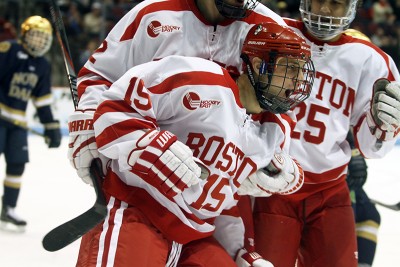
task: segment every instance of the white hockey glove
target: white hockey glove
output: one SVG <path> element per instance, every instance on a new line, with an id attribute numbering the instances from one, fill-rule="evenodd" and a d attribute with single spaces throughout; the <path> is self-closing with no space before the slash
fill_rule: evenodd
<path id="1" fill-rule="evenodd" d="M 93 159 L 99 157 L 99 154 L 95 140 L 95 136 L 93 126 L 93 119 L 94 111 L 86 111 L 76 110 L 69 118 L 68 122 L 69 128 L 69 134 L 68 157 L 72 166 L 77 170 L 77 175 L 86 183 L 92 185 L 92 182 L 90 178 L 90 166 Z"/>
<path id="2" fill-rule="evenodd" d="M 270 262 L 262 258 L 257 252 L 253 252 L 249 253 L 244 249 L 240 249 L 236 257 L 236 265 L 239 267 L 274 267 L 274 265 Z"/>
<path id="3" fill-rule="evenodd" d="M 268 197 L 272 195 L 272 194 L 262 189 L 256 184 L 255 184 L 247 177 L 240 186 L 237 191 L 238 195 L 248 195 L 256 197 Z"/>
<path id="4" fill-rule="evenodd" d="M 270 163 L 265 169 L 259 170 L 249 176 L 248 179 L 257 187 L 263 191 L 269 194 L 277 194 L 284 195 L 291 194 L 295 192 L 300 189 L 304 182 L 304 174 L 302 169 L 298 162 L 285 153 L 279 153 L 275 154 Z"/>
<path id="5" fill-rule="evenodd" d="M 154 186 L 163 194 L 168 197 L 172 198 L 176 195 L 181 193 L 186 189 L 194 185 L 198 184 L 203 173 L 202 170 L 195 161 L 191 149 L 177 139 L 175 135 L 167 131 L 161 131 L 153 130 L 146 133 L 137 143 L 137 148 L 133 150 L 128 159 L 129 166 L 132 166 L 132 172 L 139 172 L 147 174 L 140 176 L 148 183 Z"/>
<path id="6" fill-rule="evenodd" d="M 367 122 L 372 134 L 374 134 L 377 139 L 381 141 L 388 141 L 394 139 L 399 134 L 400 130 L 400 84 L 396 82 L 390 82 L 386 79 L 378 79 L 373 86 L 373 96 L 371 102 L 371 108 L 369 112 L 367 112 Z"/>

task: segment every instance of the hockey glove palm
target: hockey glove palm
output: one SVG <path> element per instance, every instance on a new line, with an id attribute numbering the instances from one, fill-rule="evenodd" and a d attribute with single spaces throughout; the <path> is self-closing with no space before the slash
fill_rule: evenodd
<path id="1" fill-rule="evenodd" d="M 99 157 L 99 153 L 98 153 L 93 126 L 93 119 L 94 111 L 86 111 L 76 110 L 69 118 L 69 136 L 68 157 L 72 166 L 77 170 L 78 175 L 84 182 L 88 184 L 92 184 L 90 176 L 90 166 L 93 159 Z"/>
<path id="2" fill-rule="evenodd" d="M 44 131 L 44 135 L 46 138 L 46 142 L 49 148 L 57 148 L 60 146 L 61 142 L 61 134 L 60 125 L 58 120 L 55 121 L 46 123 L 44 125 L 45 130 Z"/>
<path id="3" fill-rule="evenodd" d="M 284 195 L 291 194 L 297 191 L 303 185 L 304 181 L 304 174 L 302 169 L 298 162 L 285 153 L 278 153 L 280 154 L 275 154 L 269 165 L 265 169 L 259 170 L 249 176 L 249 180 L 256 186 L 263 191 L 270 194 L 279 194 Z"/>
<path id="4" fill-rule="evenodd" d="M 371 103 L 371 108 L 367 115 L 367 122 L 372 134 L 374 134 L 377 139 L 381 141 L 386 141 L 394 139 L 400 131 L 400 84 L 395 82 L 390 83 L 387 79 L 380 79 L 375 82 L 373 88 L 373 97 Z"/>
<path id="5" fill-rule="evenodd" d="M 189 147 L 177 140 L 177 137 L 168 131 L 161 131 L 153 130 L 146 133 L 137 143 L 137 148 L 131 154 L 128 160 L 132 168 L 132 172 L 145 174 L 141 176 L 145 181 L 158 189 L 164 195 L 171 198 L 178 194 L 182 193 L 186 189 L 194 185 L 199 183 L 199 178 L 201 178 L 202 172 L 201 168 L 197 165 L 193 157 L 193 154 Z"/>

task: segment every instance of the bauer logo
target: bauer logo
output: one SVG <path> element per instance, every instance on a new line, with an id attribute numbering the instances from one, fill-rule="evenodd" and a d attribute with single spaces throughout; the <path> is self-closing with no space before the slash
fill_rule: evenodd
<path id="1" fill-rule="evenodd" d="M 183 96 L 183 106 L 189 110 L 195 110 L 199 108 L 206 108 L 217 107 L 221 105 L 221 101 L 217 100 L 201 100 L 199 95 L 197 93 L 193 92 L 189 92 Z"/>
<path id="2" fill-rule="evenodd" d="M 164 33 L 165 32 L 170 33 L 175 31 L 179 31 L 181 28 L 180 26 L 168 25 L 163 25 L 158 21 L 151 21 L 147 28 L 147 32 L 149 36 L 153 38 L 157 37 L 160 33 Z"/>

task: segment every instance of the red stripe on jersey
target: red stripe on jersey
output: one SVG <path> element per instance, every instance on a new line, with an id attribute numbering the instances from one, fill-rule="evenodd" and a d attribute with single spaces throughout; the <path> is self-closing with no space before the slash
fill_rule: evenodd
<path id="1" fill-rule="evenodd" d="M 153 13 L 161 11 L 189 11 L 189 6 L 186 5 L 186 1 L 165 1 L 163 2 L 159 2 L 150 4 L 145 7 L 139 11 L 133 22 L 128 26 L 122 36 L 121 35 L 120 41 L 124 41 L 128 40 L 133 39 L 140 24 L 144 16 Z"/>
<path id="2" fill-rule="evenodd" d="M 125 101 L 121 100 L 106 100 L 101 103 L 95 113 L 94 117 L 94 121 L 95 121 L 102 115 L 108 112 L 118 112 L 135 113 L 139 114 L 136 110 Z M 156 124 L 156 120 L 151 117 L 145 116 L 144 119 L 149 121 L 155 125 Z M 153 128 L 155 127 L 150 127 Z"/>
<path id="3" fill-rule="evenodd" d="M 154 86 L 148 88 L 149 91 L 154 94 L 163 94 L 177 88 L 188 85 L 192 86 L 193 85 L 213 85 L 218 86 L 229 87 L 226 77 L 222 74 L 218 74 L 202 71 L 193 71 L 189 72 L 178 73 L 167 78 L 161 83 Z"/>
<path id="4" fill-rule="evenodd" d="M 347 167 L 347 163 L 334 169 L 329 170 L 325 172 L 319 173 L 313 173 L 308 171 L 304 171 L 305 179 L 305 183 L 318 184 L 323 182 L 332 181 L 342 177 L 343 173 Z"/>
<path id="5" fill-rule="evenodd" d="M 96 137 L 96 141 L 98 148 L 100 148 L 109 143 L 119 138 L 120 137 L 133 132 L 137 130 L 148 129 L 154 129 L 154 125 L 150 123 L 146 123 L 146 121 L 135 119 L 128 119 L 130 120 L 126 120 L 116 123 L 115 123 L 108 127 L 104 129 L 102 133 Z"/>
<path id="6" fill-rule="evenodd" d="M 123 100 L 106 100 L 100 104 L 97 110 L 94 115 L 94 122 L 102 115 L 108 112 L 118 112 L 135 113 L 139 114 L 136 110 Z M 155 128 L 157 124 L 156 120 L 153 118 L 148 116 L 144 116 L 143 119 L 149 121 L 153 126 L 148 128 Z"/>
<path id="7" fill-rule="evenodd" d="M 201 232 L 194 229 L 185 224 L 174 214 L 165 207 L 161 205 L 150 195 L 144 189 L 127 185 L 120 180 L 117 175 L 110 170 L 107 174 L 107 176 L 104 182 L 104 190 L 113 196 L 138 208 L 151 222 L 167 239 L 176 241 L 181 244 L 185 244 L 191 241 L 207 237 L 212 235 L 212 232 Z M 205 224 L 205 221 L 199 219 L 192 214 L 188 214 L 181 210 L 189 220 L 193 220 L 196 224 L 201 225 Z"/>
<path id="8" fill-rule="evenodd" d="M 108 88 L 110 87 L 112 83 L 109 81 L 105 79 L 101 80 L 93 80 L 87 79 L 89 80 L 85 80 L 80 83 L 79 84 L 77 90 L 78 88 L 78 96 L 81 97 L 84 93 L 85 92 L 87 87 L 97 85 L 104 85 Z"/>
<path id="9" fill-rule="evenodd" d="M 263 22 L 261 23 L 267 22 L 278 23 L 270 17 L 265 16 L 261 14 L 257 13 L 253 11 L 251 11 L 250 15 L 247 17 L 243 19 L 243 21 L 249 24 L 257 24 Z M 280 24 L 279 22 L 278 24 Z"/>
<path id="10" fill-rule="evenodd" d="M 116 199 L 114 205 L 112 208 L 109 213 L 108 224 L 108 226 L 106 234 L 104 240 L 104 252 L 102 256 L 101 266 L 104 267 L 106 267 L 107 263 L 108 256 L 110 247 L 110 243 L 113 230 L 114 226 L 114 221 L 116 213 L 116 212 L 119 208 L 121 203 L 117 200 Z"/>

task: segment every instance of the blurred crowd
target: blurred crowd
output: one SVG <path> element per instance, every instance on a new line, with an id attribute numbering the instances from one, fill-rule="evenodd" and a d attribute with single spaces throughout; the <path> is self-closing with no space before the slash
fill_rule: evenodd
<path id="1" fill-rule="evenodd" d="M 56 0 L 61 10 L 74 64 L 77 71 L 81 68 L 89 57 L 112 28 L 131 8 L 138 4 L 142 0 Z M 351 27 L 364 33 L 378 46 L 393 57 L 398 67 L 400 67 L 400 0 L 361 0 L 362 4 Z M 47 0 L 1 0 L 0 5 L 0 40 L 15 38 L 18 34 L 19 26 L 26 17 L 35 14 L 50 18 L 50 14 Z M 259 0 L 265 5 L 284 17 L 299 18 L 299 0 Z M 58 44 L 54 44 L 49 56 L 53 66 L 53 85 L 66 86 L 65 74 Z"/>

